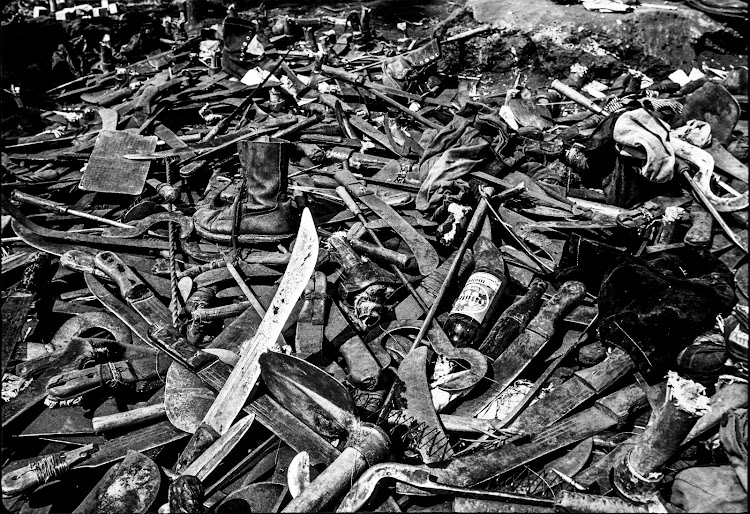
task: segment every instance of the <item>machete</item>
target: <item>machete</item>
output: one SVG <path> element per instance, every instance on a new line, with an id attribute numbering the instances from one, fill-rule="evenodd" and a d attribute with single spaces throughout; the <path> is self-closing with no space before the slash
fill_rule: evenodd
<path id="1" fill-rule="evenodd" d="M 156 297 L 150 289 L 115 253 L 107 251 L 97 253 L 94 260 L 96 267 L 110 277 L 117 285 L 123 297 L 131 307 L 152 325 L 162 328 L 172 327 L 171 315 L 169 311 Z"/>
<path id="2" fill-rule="evenodd" d="M 458 406 L 455 413 L 459 415 L 474 416 L 483 410 L 507 387 L 514 381 L 532 360 L 552 338 L 556 322 L 569 310 L 585 296 L 585 287 L 581 282 L 570 281 L 563 284 L 555 295 L 543 305 L 539 313 L 524 330 L 492 364 L 495 375 L 494 381 L 485 392 L 478 397 L 464 402 Z"/>
<path id="3" fill-rule="evenodd" d="M 149 337 L 149 325 L 141 316 L 123 302 L 91 273 L 85 273 L 84 277 L 90 290 L 104 306 L 118 317 L 138 336 L 157 349 L 170 351 L 166 352 L 175 362 L 175 366 L 171 366 L 168 375 L 178 370 L 198 379 L 199 383 L 193 383 L 192 387 L 197 389 L 202 382 L 204 390 L 197 393 L 199 398 L 211 394 L 211 401 L 215 396 L 215 392 L 221 389 L 232 370 L 207 351 L 203 352 L 180 339 L 170 348 L 171 340 L 165 335 L 155 334 L 156 340 Z M 286 443 L 298 450 L 307 449 L 316 462 L 331 463 L 338 454 L 335 448 L 266 395 L 262 395 L 244 408 L 248 414 L 255 414 L 257 419 L 272 432 L 279 434 Z M 237 345 L 242 331 L 230 331 L 224 330 L 211 345 L 220 339 L 227 344 Z M 178 430 L 170 421 L 165 421 L 169 433 L 164 441 L 170 442 L 175 439 L 169 434 L 176 433 L 187 437 L 181 425 Z M 207 407 L 201 412 L 205 413 L 211 407 Z M 256 314 L 251 308 L 247 311 Z M 202 414 L 195 425 L 203 418 Z M 195 403 L 199 400 L 194 396 Z M 139 438 L 138 444 L 142 444 Z"/>
<path id="4" fill-rule="evenodd" d="M 41 251 L 60 257 L 69 252 L 76 252 L 68 255 L 75 256 L 81 260 L 61 260 L 62 265 L 82 272 L 89 271 L 100 277 L 108 279 L 107 275 L 95 268 L 94 261 L 95 250 L 87 249 L 82 249 L 77 245 L 69 244 L 63 241 L 52 241 L 31 230 L 14 219 L 11 223 L 11 227 L 17 236 L 26 244 Z M 126 264 L 136 270 L 155 291 L 162 296 L 169 296 L 169 280 L 154 275 L 147 259 L 137 255 L 128 253 L 119 253 L 119 255 Z"/>
<path id="5" fill-rule="evenodd" d="M 319 240 L 310 211 L 306 208 L 301 216 L 300 226 L 289 263 L 274 297 L 254 335 L 241 341 L 240 358 L 216 399 L 180 457 L 175 467 L 178 472 L 191 461 L 209 444 L 226 431 L 237 416 L 247 400 L 260 375 L 259 356 L 275 346 L 283 328 L 296 303 L 313 274 L 317 260 L 319 248 Z"/>
<path id="6" fill-rule="evenodd" d="M 20 224 L 42 237 L 67 241 L 69 243 L 76 243 L 87 246 L 124 247 L 136 248 L 154 250 L 169 250 L 169 242 L 152 239 L 146 239 L 132 240 L 91 234 L 87 234 L 51 229 L 39 225 L 32 221 L 27 217 L 8 199 L 2 194 L 0 194 L 0 203 L 3 209 Z"/>
<path id="7" fill-rule="evenodd" d="M 37 295 L 37 289 L 41 282 L 40 277 L 49 261 L 49 256 L 38 251 L 29 260 L 24 272 L 20 283 L 16 290 L 10 294 L 3 304 L 2 309 L 2 337 L 0 341 L 2 348 L 1 363 L 3 375 L 19 343 L 25 339 L 22 330 L 26 322 L 27 315 L 33 306 Z"/>
<path id="8" fill-rule="evenodd" d="M 356 198 L 366 205 L 389 225 L 400 236 L 413 252 L 421 275 L 428 275 L 438 267 L 439 259 L 436 251 L 429 242 L 398 214 L 395 210 L 352 174 L 345 165 L 344 169 L 338 170 L 335 174 L 336 180 L 343 186 Z"/>

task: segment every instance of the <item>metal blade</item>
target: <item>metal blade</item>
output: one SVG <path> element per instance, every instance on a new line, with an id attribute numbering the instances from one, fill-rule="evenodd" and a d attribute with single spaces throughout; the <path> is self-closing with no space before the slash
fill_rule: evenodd
<path id="1" fill-rule="evenodd" d="M 237 422 L 210 447 L 198 457 L 195 461 L 185 468 L 181 474 L 195 476 L 202 481 L 219 465 L 224 458 L 235 446 L 249 430 L 256 416 L 251 414 L 242 419 Z"/>
<path id="2" fill-rule="evenodd" d="M 279 287 L 254 337 L 242 342 L 239 360 L 211 408 L 204 419 L 204 423 L 221 434 L 226 431 L 244 405 L 260 374 L 259 357 L 275 344 L 291 312 L 313 273 L 317 260 L 319 248 L 319 240 L 311 214 L 307 208 L 303 212 L 299 230 L 291 257 Z"/>

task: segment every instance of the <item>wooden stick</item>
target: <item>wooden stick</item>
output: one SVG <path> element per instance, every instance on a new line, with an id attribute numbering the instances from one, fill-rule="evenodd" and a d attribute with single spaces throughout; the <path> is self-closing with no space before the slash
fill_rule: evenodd
<path id="1" fill-rule="evenodd" d="M 165 403 L 161 402 L 156 404 L 143 407 L 124 412 L 109 415 L 92 417 L 92 423 L 95 433 L 101 433 L 116 429 L 128 427 L 145 421 L 159 419 L 166 417 Z"/>

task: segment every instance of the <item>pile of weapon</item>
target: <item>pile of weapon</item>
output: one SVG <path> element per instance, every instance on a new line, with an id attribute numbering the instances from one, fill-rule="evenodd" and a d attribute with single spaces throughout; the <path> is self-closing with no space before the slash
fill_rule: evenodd
<path id="1" fill-rule="evenodd" d="M 733 343 L 747 350 L 747 231 L 739 203 L 747 204 L 747 168 L 717 142 L 706 150 L 676 142 L 678 192 L 652 196 L 631 209 L 607 204 L 601 191 L 572 182 L 585 165 L 585 148 L 560 134 L 588 136 L 611 111 L 558 80 L 533 101 L 521 86 L 509 90 L 500 109 L 505 131 L 478 131 L 481 109 L 467 126 L 455 122 L 480 99 L 438 72 L 441 50 L 488 31 L 489 26 L 418 41 L 406 35 L 396 43 L 378 35 L 366 9 L 304 19 L 248 10 L 245 19 L 257 34 L 245 39 L 241 57 L 210 46 L 191 14 L 172 32 L 174 47 L 133 62 L 118 61 L 103 43 L 100 70 L 47 91 L 55 109 L 44 112 L 56 130 L 3 141 L 2 216 L 2 496 L 7 512 L 283 512 L 379 510 L 636 512 L 679 511 L 669 500 L 670 486 L 679 470 L 722 460 L 717 448 L 719 422 L 747 404 L 746 359 L 726 355 L 723 336 L 709 326 L 688 335 L 692 348 L 710 337 L 718 361 L 697 379 L 671 357 L 661 366 L 644 364 L 637 339 L 629 347 L 610 343 L 612 291 L 587 278 L 620 254 L 637 261 L 681 251 L 707 253 L 733 280 L 714 306 Z M 237 80 L 226 61 L 264 63 Z M 473 130 L 488 152 L 480 157 L 464 139 Z M 439 160 L 424 168 L 436 141 L 447 141 Z M 532 177 L 533 164 L 561 171 L 559 176 Z M 598 262 L 584 260 L 587 244 L 602 248 Z M 449 174 L 471 160 L 480 161 L 458 179 Z M 449 177 L 433 180 L 434 166 L 444 166 Z M 645 150 L 631 147 L 632 159 Z"/>

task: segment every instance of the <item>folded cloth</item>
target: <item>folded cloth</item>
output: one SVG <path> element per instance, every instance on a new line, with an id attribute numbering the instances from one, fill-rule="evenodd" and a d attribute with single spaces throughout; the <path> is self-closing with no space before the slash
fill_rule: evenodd
<path id="1" fill-rule="evenodd" d="M 461 178 L 483 165 L 492 155 L 491 140 L 508 141 L 507 127 L 497 112 L 487 106 L 468 102 L 465 107 L 455 115 L 449 124 L 436 132 L 431 130 L 425 131 L 420 143 L 425 149 L 418 166 L 422 183 L 416 201 L 417 209 L 426 213 L 431 213 L 442 204 L 447 197 L 457 197 L 468 189 L 468 183 Z"/>
<path id="2" fill-rule="evenodd" d="M 694 467 L 682 470 L 675 476 L 670 503 L 690 513 L 705 513 L 709 512 L 728 513 L 744 513 L 748 512 L 747 492 L 743 487 L 731 466 L 714 466 L 710 467 Z"/>
<path id="3" fill-rule="evenodd" d="M 623 113 L 615 122 L 613 134 L 614 140 L 620 144 L 643 149 L 646 154 L 646 163 L 640 171 L 641 175 L 653 182 L 662 183 L 671 179 L 674 173 L 674 168 L 676 163 L 674 150 L 669 141 L 670 137 L 669 133 L 670 127 L 665 123 L 644 109 L 640 108 Z"/>
<path id="4" fill-rule="evenodd" d="M 714 328 L 710 331 L 697 337 L 694 342 L 679 353 L 677 357 L 677 369 L 683 376 L 698 382 L 706 388 L 709 394 L 713 393 L 714 387 L 720 375 L 727 370 L 726 362 L 728 354 L 723 335 Z"/>
<path id="5" fill-rule="evenodd" d="M 644 375 L 662 376 L 675 365 L 676 356 L 700 335 L 713 327 L 717 314 L 727 314 L 736 302 L 732 274 L 726 266 L 707 251 L 687 248 L 659 253 L 647 260 L 631 257 L 622 260 L 605 275 L 599 291 L 600 339 L 605 345 L 618 346 L 630 355 Z"/>
<path id="6" fill-rule="evenodd" d="M 711 145 L 712 139 L 711 125 L 706 122 L 699 120 L 691 119 L 683 126 L 673 130 L 672 134 L 689 143 L 700 148 L 705 148 Z"/>
<path id="7" fill-rule="evenodd" d="M 725 413 L 722 418 L 719 433 L 720 440 L 723 448 L 727 455 L 730 463 L 734 469 L 741 484 L 746 492 L 748 485 L 748 414 L 747 409 L 738 409 L 731 412 Z"/>

